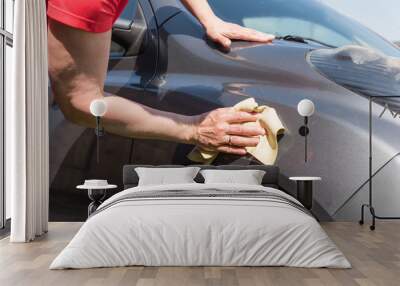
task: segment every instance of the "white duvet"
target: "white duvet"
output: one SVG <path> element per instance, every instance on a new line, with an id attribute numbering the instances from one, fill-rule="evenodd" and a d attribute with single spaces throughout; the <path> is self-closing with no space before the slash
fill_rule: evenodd
<path id="1" fill-rule="evenodd" d="M 295 199 L 278 190 L 261 186 L 222 184 L 195 184 L 189 184 L 137 187 L 129 189 L 115 195 L 100 205 L 99 212 L 87 220 L 72 240 L 51 264 L 50 269 L 105 267 L 136 265 L 157 266 L 278 266 L 350 268 L 350 264 L 313 217 L 290 205 L 277 201 L 259 198 L 211 197 L 198 197 L 146 198 L 131 200 L 118 200 L 135 192 L 181 190 L 207 192 L 207 190 L 221 191 L 257 190 L 276 194 L 298 203 Z"/>

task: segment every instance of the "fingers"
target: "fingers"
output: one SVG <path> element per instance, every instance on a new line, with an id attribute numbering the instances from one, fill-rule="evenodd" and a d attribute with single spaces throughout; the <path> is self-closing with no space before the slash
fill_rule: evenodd
<path id="1" fill-rule="evenodd" d="M 257 42 L 265 43 L 269 43 L 276 39 L 274 35 L 263 33 L 253 29 L 248 28 L 235 24 L 222 21 L 217 21 L 207 27 L 206 30 L 207 36 L 212 40 L 227 50 L 229 50 L 231 45 L 231 40 L 237 40 Z"/>
<path id="2" fill-rule="evenodd" d="M 272 42 L 275 38 L 275 36 L 270 34 L 266 34 L 252 29 L 246 28 L 241 27 L 239 34 L 239 39 L 242 40 L 246 41 L 263 42 Z"/>
<path id="3" fill-rule="evenodd" d="M 243 147 L 253 147 L 257 146 L 259 142 L 259 138 L 257 137 L 247 137 L 235 136 L 231 136 L 230 145 L 224 145 L 217 148 L 217 150 L 221 152 L 239 155 L 245 155 L 247 152 L 245 148 Z"/>
<path id="4" fill-rule="evenodd" d="M 196 128 L 197 137 L 196 135 L 197 145 L 204 149 L 212 151 L 215 150 L 222 152 L 240 155 L 245 155 L 246 153 L 245 147 L 254 147 L 258 145 L 260 139 L 259 136 L 267 133 L 259 124 L 243 124 L 241 123 L 256 122 L 258 118 L 257 115 L 249 112 L 237 111 L 233 108 L 221 108 L 207 113 Z"/>
<path id="5" fill-rule="evenodd" d="M 245 148 L 246 147 L 253 147 L 257 146 L 259 142 L 259 138 L 257 137 L 249 137 L 235 136 L 231 136 L 230 143 L 230 145 L 224 145 L 217 147 L 217 151 L 227 153 L 239 155 L 245 155 L 247 152 Z"/>
<path id="6" fill-rule="evenodd" d="M 222 115 L 222 119 L 227 122 L 232 124 L 233 123 L 238 123 L 253 122 L 257 121 L 258 118 L 257 115 L 249 113 L 250 112 L 236 111 L 227 111 Z"/>
<path id="7" fill-rule="evenodd" d="M 265 135 L 266 133 L 265 129 L 260 126 L 248 126 L 237 124 L 232 124 L 228 126 L 226 133 L 230 135 L 246 136 L 250 137 L 255 136 Z"/>
<path id="8" fill-rule="evenodd" d="M 236 31 L 235 35 L 235 39 L 238 40 L 254 42 L 270 43 L 271 42 L 275 39 L 275 35 L 265 34 L 251 29 L 243 28 L 241 26 L 240 30 L 238 27 L 238 31 Z"/>
<path id="9" fill-rule="evenodd" d="M 251 137 L 235 136 L 231 136 L 230 145 L 230 146 L 235 147 L 254 147 L 258 145 L 259 141 L 259 137 Z"/>
<path id="10" fill-rule="evenodd" d="M 272 42 L 275 38 L 275 36 L 270 34 L 263 33 L 253 29 L 243 27 L 239 25 L 229 23 L 229 29 L 230 30 L 223 34 L 225 34 L 225 36 L 231 39 L 246 41 L 261 42 L 265 43 Z"/>
<path id="11" fill-rule="evenodd" d="M 241 156 L 246 155 L 247 151 L 243 148 L 239 148 L 230 146 L 222 146 L 216 149 L 220 152 L 232 154 L 239 155 Z"/>

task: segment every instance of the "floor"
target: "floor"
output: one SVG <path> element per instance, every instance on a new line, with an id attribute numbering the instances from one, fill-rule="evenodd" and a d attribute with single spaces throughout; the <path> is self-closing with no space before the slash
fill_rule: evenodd
<path id="1" fill-rule="evenodd" d="M 378 285 L 387 286 L 400 285 L 400 223 L 379 221 L 375 232 L 370 231 L 367 225 L 361 226 L 355 223 L 343 222 L 330 222 L 322 223 L 323 227 L 348 258 L 354 267 L 350 270 L 328 269 L 310 269 L 274 267 L 133 267 L 102 269 L 49 271 L 48 267 L 53 258 L 59 253 L 80 227 L 82 223 L 50 223 L 49 233 L 29 244 L 9 244 L 8 238 L 0 240 L 0 285 L 5 286 L 27 285 L 31 286 L 40 285 L 72 286 L 77 285 L 99 285 L 174 286 L 184 285 L 203 286 L 224 285 L 228 286 L 297 285 L 359 285 L 363 286 Z"/>

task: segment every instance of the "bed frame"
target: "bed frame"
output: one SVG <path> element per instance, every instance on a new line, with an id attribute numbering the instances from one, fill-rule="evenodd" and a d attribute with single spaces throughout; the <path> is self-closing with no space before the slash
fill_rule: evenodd
<path id="1" fill-rule="evenodd" d="M 209 165 L 189 165 L 199 167 L 202 169 L 211 169 L 234 170 L 264 170 L 266 173 L 263 178 L 262 183 L 263 186 L 276 188 L 280 190 L 278 181 L 279 175 L 279 169 L 277 166 L 261 165 L 221 165 L 217 166 Z M 125 165 L 123 168 L 123 179 L 124 189 L 130 188 L 134 187 L 138 185 L 139 178 L 135 170 L 136 167 L 158 167 L 167 168 L 188 167 L 183 165 L 160 165 L 156 166 L 152 165 Z M 200 173 L 195 178 L 196 182 L 200 183 L 204 182 L 204 179 Z"/>

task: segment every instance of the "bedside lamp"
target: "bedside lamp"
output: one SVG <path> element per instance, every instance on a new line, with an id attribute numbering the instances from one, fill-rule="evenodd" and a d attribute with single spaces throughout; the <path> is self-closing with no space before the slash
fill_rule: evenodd
<path id="1" fill-rule="evenodd" d="M 304 124 L 299 130 L 300 135 L 301 135 L 305 137 L 305 161 L 306 163 L 308 158 L 307 155 L 307 137 L 310 131 L 309 132 L 308 123 L 308 117 L 312 116 L 315 110 L 315 108 L 314 104 L 311 100 L 307 99 L 302 99 L 298 104 L 297 109 L 300 116 L 304 117 Z"/>
<path id="2" fill-rule="evenodd" d="M 92 115 L 96 117 L 96 126 L 95 133 L 97 137 L 97 163 L 99 163 L 99 158 L 100 140 L 99 142 L 100 137 L 104 135 L 104 130 L 102 126 L 101 125 L 101 117 L 103 117 L 107 110 L 107 106 L 106 102 L 102 99 L 96 99 L 91 102 L 90 107 L 90 111 Z"/>

